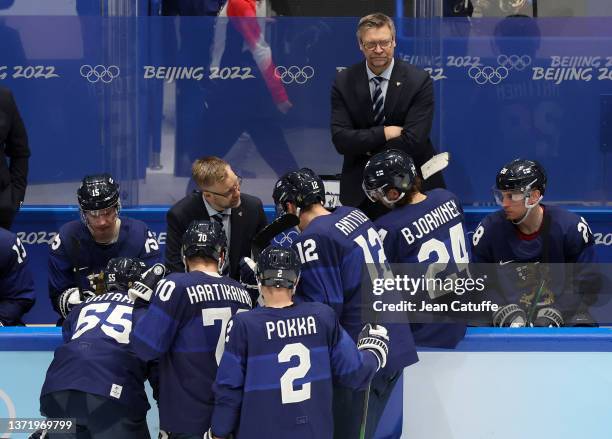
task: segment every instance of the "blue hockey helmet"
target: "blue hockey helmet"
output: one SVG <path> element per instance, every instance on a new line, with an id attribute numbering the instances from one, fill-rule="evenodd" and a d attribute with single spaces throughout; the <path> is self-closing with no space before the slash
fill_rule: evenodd
<path id="1" fill-rule="evenodd" d="M 285 211 L 285 206 L 287 202 L 294 202 L 298 208 L 304 208 L 317 203 L 325 202 L 325 189 L 322 179 L 312 170 L 308 168 L 301 168 L 301 169 L 287 173 L 277 181 L 273 194 L 274 201 L 278 209 Z"/>
<path id="2" fill-rule="evenodd" d="M 77 191 L 77 197 L 79 205 L 82 211 L 96 211 L 106 209 L 115 206 L 119 206 L 119 185 L 114 180 L 110 174 L 105 173 L 96 175 L 86 176 L 82 181 L 80 186 Z"/>
<path id="3" fill-rule="evenodd" d="M 198 257 L 209 258 L 219 261 L 221 254 L 225 252 L 227 245 L 227 238 L 221 224 L 215 221 L 195 220 L 191 222 L 183 236 L 182 241 L 182 246 L 181 250 L 184 258 Z"/>
<path id="4" fill-rule="evenodd" d="M 415 183 L 417 176 L 416 168 L 412 159 L 409 155 L 400 150 L 392 149 L 374 155 L 366 164 L 364 169 L 362 187 L 367 197 L 373 202 L 375 202 L 383 198 L 388 190 L 392 188 L 397 189 L 400 194 L 408 192 Z"/>
<path id="5" fill-rule="evenodd" d="M 301 268 L 299 257 L 293 248 L 286 248 L 274 245 L 271 245 L 264 249 L 260 254 L 257 261 L 257 278 L 261 285 L 279 287 L 291 289 L 295 287 L 299 279 Z"/>
<path id="6" fill-rule="evenodd" d="M 108 291 L 116 290 L 125 291 L 132 286 L 133 282 L 140 280 L 142 274 L 147 268 L 145 263 L 139 259 L 135 258 L 117 257 L 109 260 L 104 270 L 104 280 L 105 290 Z"/>
<path id="7" fill-rule="evenodd" d="M 517 158 L 506 164 L 502 168 L 498 173 L 496 177 L 496 189 L 503 191 L 514 191 L 523 193 L 528 192 L 533 189 L 538 189 L 543 196 L 546 188 L 547 179 L 545 170 L 539 163 L 535 161 Z"/>

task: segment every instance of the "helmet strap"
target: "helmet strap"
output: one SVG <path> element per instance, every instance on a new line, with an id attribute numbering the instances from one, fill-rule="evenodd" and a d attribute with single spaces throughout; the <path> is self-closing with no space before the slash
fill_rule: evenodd
<path id="1" fill-rule="evenodd" d="M 382 199 L 385 203 L 389 205 L 393 205 L 395 204 L 404 198 L 406 194 L 405 192 L 401 192 L 399 197 L 396 199 L 392 201 L 387 198 L 386 193 L 382 198 Z"/>
<path id="2" fill-rule="evenodd" d="M 533 204 L 529 204 L 529 202 L 530 192 L 526 192 L 525 197 L 524 204 L 527 210 L 521 219 L 517 221 L 513 221 L 511 222 L 515 225 L 519 225 L 525 221 L 533 209 L 534 207 L 538 206 L 543 197 L 542 194 Z"/>

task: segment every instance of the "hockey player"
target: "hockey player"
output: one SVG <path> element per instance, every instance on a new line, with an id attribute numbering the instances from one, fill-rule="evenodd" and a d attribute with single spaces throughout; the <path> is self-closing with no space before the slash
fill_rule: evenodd
<path id="1" fill-rule="evenodd" d="M 19 238 L 14 233 L 0 227 L 0 326 L 4 326 L 23 325 L 22 316 L 31 309 L 35 302 L 35 295 L 33 278 L 28 265 L 28 260 L 25 248 Z"/>
<path id="2" fill-rule="evenodd" d="M 76 437 L 85 437 L 95 439 L 137 439 L 150 437 L 146 421 L 146 413 L 150 407 L 144 389 L 144 382 L 148 377 L 150 369 L 147 363 L 141 360 L 133 353 L 129 338 L 133 323 L 137 318 L 138 309 L 134 309 L 134 302 L 128 296 L 128 288 L 139 279 L 146 266 L 141 260 L 125 258 L 112 258 L 104 270 L 105 291 L 100 295 L 88 297 L 83 303 L 77 305 L 64 321 L 62 334 L 65 343 L 56 349 L 53 360 L 47 372 L 40 399 L 41 414 L 50 418 L 76 418 Z M 49 433 L 44 438 L 62 438 L 66 435 Z"/>
<path id="3" fill-rule="evenodd" d="M 82 291 L 95 290 L 100 288 L 100 273 L 112 257 L 138 257 L 150 267 L 159 260 L 159 246 L 155 237 L 144 222 L 126 217 L 118 217 L 121 209 L 119 186 L 109 174 L 85 176 L 77 192 L 81 220 L 74 220 L 63 225 L 50 245 L 49 264 L 49 292 L 54 309 L 65 318 L 72 307 L 82 301 Z"/>
<path id="4" fill-rule="evenodd" d="M 341 324 L 355 342 L 363 325 L 361 287 L 363 267 L 367 261 L 371 267 L 377 265 L 377 273 L 381 274 L 388 268 L 384 250 L 375 226 L 360 209 L 339 206 L 333 213 L 324 208 L 325 190 L 322 180 L 309 169 L 301 169 L 284 175 L 276 184 L 273 195 L 277 210 L 297 215 L 300 221 L 298 226 L 302 233 L 294 240 L 293 247 L 299 255 L 302 263 L 302 279 L 297 287 L 296 296 L 303 300 L 325 303 L 335 310 Z M 372 437 L 381 414 L 393 388 L 403 369 L 418 360 L 409 324 L 388 324 L 388 329 L 392 345 L 388 365 L 377 374 L 372 382 L 369 402 L 366 437 Z M 358 437 L 360 425 L 354 421 L 363 413 L 363 394 L 339 385 L 334 391 L 335 437 L 345 439 Z"/>
<path id="5" fill-rule="evenodd" d="M 333 438 L 332 401 L 332 379 L 352 388 L 364 388 L 377 370 L 385 365 L 388 351 L 388 338 L 384 327 L 366 325 L 358 338 L 357 346 L 341 326 L 333 310 L 324 304 L 313 302 L 294 303 L 292 296 L 300 277 L 300 262 L 294 250 L 271 245 L 260 254 L 257 264 L 257 278 L 265 306 L 234 316 L 227 327 L 225 339 L 226 345 L 215 383 L 215 408 L 209 438 L 228 438 L 233 434 L 235 439 L 265 438 L 328 439 Z M 358 425 L 361 417 L 352 420 Z"/>
<path id="6" fill-rule="evenodd" d="M 460 202 L 454 194 L 445 189 L 434 189 L 425 193 L 421 192 L 421 179 L 418 175 L 412 158 L 401 150 L 388 150 L 375 155 L 367 163 L 364 170 L 363 189 L 370 201 L 380 203 L 392 210 L 375 221 L 381 237 L 386 256 L 391 263 L 411 263 L 436 264 L 433 268 L 443 274 L 455 274 L 466 267 L 470 261 L 464 223 L 465 219 Z M 433 347 L 454 348 L 463 337 L 466 329 L 465 324 L 445 325 L 411 323 L 416 344 Z M 438 291 L 431 291 L 432 299 L 443 299 Z"/>
<path id="7" fill-rule="evenodd" d="M 475 230 L 472 241 L 474 261 L 504 265 L 510 263 L 528 263 L 524 267 L 533 274 L 538 271 L 536 263 L 565 263 L 580 264 L 581 271 L 578 275 L 583 288 L 592 292 L 598 281 L 595 273 L 589 273 L 586 264 L 596 261 L 593 235 L 585 219 L 560 207 L 541 204 L 548 183 L 545 170 L 538 162 L 518 158 L 504 165 L 497 175 L 493 192 L 496 202 L 502 209 L 485 217 Z M 572 304 L 555 302 L 555 292 L 538 279 L 531 282 L 542 300 L 533 323 L 537 326 L 563 326 L 566 322 L 571 325 L 584 324 L 590 319 L 583 306 L 576 305 L 579 296 L 565 297 Z M 532 308 L 537 305 L 532 291 L 522 296 L 508 298 L 509 304 L 500 309 L 493 317 L 493 325 L 498 326 L 524 326 L 528 321 L 525 308 Z M 592 301 L 592 297 L 583 297 L 587 301 Z"/>
<path id="8" fill-rule="evenodd" d="M 223 351 L 225 326 L 233 314 L 252 308 L 251 299 L 248 293 L 237 281 L 220 275 L 219 271 L 223 265 L 227 245 L 225 233 L 219 223 L 207 221 L 192 221 L 183 237 L 182 252 L 187 273 L 172 273 L 157 284 L 155 295 L 139 294 L 140 300 L 151 301 L 147 311 L 138 323 L 132 335 L 132 341 L 136 354 L 144 360 L 159 359 L 159 405 L 160 427 L 169 438 L 201 438 L 210 426 L 213 404 L 212 386 Z"/>

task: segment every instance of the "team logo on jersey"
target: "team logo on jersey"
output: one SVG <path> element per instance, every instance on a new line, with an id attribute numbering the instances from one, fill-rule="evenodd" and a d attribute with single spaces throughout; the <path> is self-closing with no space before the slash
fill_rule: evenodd
<path id="1" fill-rule="evenodd" d="M 274 70 L 274 75 L 279 79 L 285 84 L 304 84 L 310 79 L 314 76 L 314 68 L 308 65 L 301 67 L 293 65 L 288 67 L 284 66 L 277 66 Z"/>
<path id="2" fill-rule="evenodd" d="M 80 71 L 81 76 L 91 83 L 96 83 L 100 82 L 108 84 L 118 77 L 120 73 L 120 68 L 115 65 L 106 66 L 102 65 L 97 65 L 93 67 L 87 64 L 81 66 Z"/>

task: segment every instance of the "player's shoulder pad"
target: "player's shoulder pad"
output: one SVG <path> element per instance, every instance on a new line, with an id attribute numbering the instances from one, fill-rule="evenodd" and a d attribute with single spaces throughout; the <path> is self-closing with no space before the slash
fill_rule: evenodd
<path id="1" fill-rule="evenodd" d="M 58 232 L 61 238 L 79 237 L 80 238 L 83 234 L 83 233 L 87 231 L 86 227 L 81 220 L 73 220 L 64 224 L 60 227 Z"/>
<path id="2" fill-rule="evenodd" d="M 511 224 L 505 217 L 503 210 L 498 210 L 487 215 L 482 219 L 473 231 L 472 239 L 472 243 L 474 247 L 480 246 L 482 248 L 484 243 L 485 247 L 490 240 L 503 237 L 502 230 L 510 224 Z"/>
<path id="3" fill-rule="evenodd" d="M 16 258 L 17 254 L 13 249 L 13 245 L 15 245 L 17 240 L 17 235 L 13 233 L 6 229 L 0 228 L 0 263 L 3 265 L 13 257 L 13 254 Z"/>
<path id="4" fill-rule="evenodd" d="M 487 229 L 495 229 L 506 226 L 510 223 L 505 217 L 504 211 L 500 209 L 487 215 L 480 221 L 479 225 L 481 225 Z"/>
<path id="5" fill-rule="evenodd" d="M 121 217 L 121 228 L 123 228 L 131 234 L 135 234 L 139 236 L 145 234 L 148 229 L 148 225 L 141 220 L 136 219 L 128 217 Z"/>
<path id="6" fill-rule="evenodd" d="M 594 239 L 588 223 L 582 216 L 558 206 L 546 206 L 545 209 L 547 215 L 549 215 L 552 229 L 557 228 L 561 231 L 567 242 L 571 244 L 584 245 L 594 244 Z"/>
<path id="7" fill-rule="evenodd" d="M 564 208 L 557 206 L 553 206 L 545 205 L 545 214 L 549 216 L 551 224 L 557 225 L 566 230 L 570 228 L 575 228 L 578 222 L 581 222 L 581 216 Z"/>
<path id="8" fill-rule="evenodd" d="M 53 254 L 58 252 L 61 247 L 67 250 L 61 250 L 63 251 L 71 251 L 76 239 L 80 243 L 91 241 L 93 242 L 93 238 L 89 232 L 86 225 L 80 220 L 73 220 L 62 225 L 57 234 L 51 242 L 51 246 L 50 253 Z"/>

